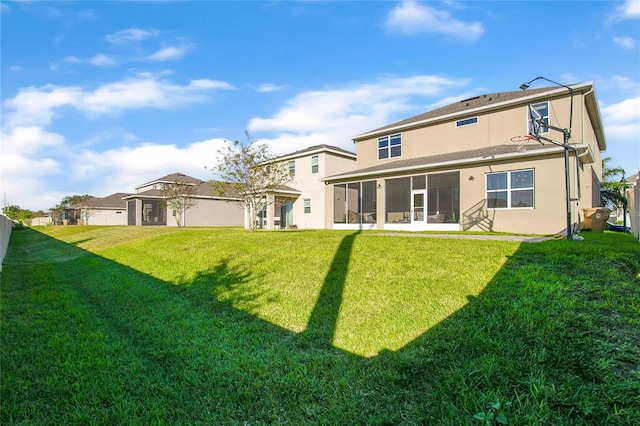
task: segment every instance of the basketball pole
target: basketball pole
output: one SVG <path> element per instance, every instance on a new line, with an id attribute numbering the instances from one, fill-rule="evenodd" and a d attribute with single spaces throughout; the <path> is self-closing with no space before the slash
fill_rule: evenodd
<path id="1" fill-rule="evenodd" d="M 569 146 L 569 141 L 571 137 L 573 109 L 573 89 L 568 86 L 549 79 L 542 76 L 539 76 L 526 83 L 523 83 L 520 87 L 521 90 L 525 90 L 529 88 L 531 83 L 537 80 L 543 80 L 564 88 L 568 89 L 570 96 L 570 105 L 569 128 L 560 128 L 547 124 L 546 126 L 549 128 L 563 133 L 563 143 L 560 144 L 548 138 L 538 136 L 540 139 L 562 146 L 564 149 L 565 185 L 566 195 L 566 220 L 567 224 L 566 237 L 568 239 L 573 239 L 573 229 L 571 215 L 570 177 L 569 166 L 569 149 L 573 149 Z M 576 162 L 578 158 L 576 154 Z"/>

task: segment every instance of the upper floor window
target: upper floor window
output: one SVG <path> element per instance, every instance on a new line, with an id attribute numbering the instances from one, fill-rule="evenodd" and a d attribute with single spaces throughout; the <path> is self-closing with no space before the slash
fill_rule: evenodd
<path id="1" fill-rule="evenodd" d="M 319 169 L 318 160 L 319 159 L 318 155 L 315 155 L 311 157 L 311 165 L 312 173 L 318 173 Z"/>
<path id="2" fill-rule="evenodd" d="M 295 160 L 290 160 L 289 162 L 288 169 L 289 167 L 289 172 L 291 176 L 295 176 Z"/>
<path id="3" fill-rule="evenodd" d="M 456 127 L 460 127 L 470 125 L 479 123 L 478 122 L 478 117 L 473 117 L 471 118 L 465 119 L 456 121 Z"/>
<path id="4" fill-rule="evenodd" d="M 535 120 L 542 120 L 541 128 L 540 133 L 549 133 L 549 102 L 545 101 L 531 105 L 533 115 Z M 533 122 L 528 111 L 528 133 L 531 134 L 533 133 Z"/>
<path id="5" fill-rule="evenodd" d="M 384 159 L 396 157 L 400 157 L 402 154 L 402 147 L 401 134 L 396 134 L 394 135 L 386 136 L 378 138 L 378 159 Z"/>
<path id="6" fill-rule="evenodd" d="M 512 171 L 486 174 L 486 195 L 488 208 L 534 208 L 534 169 L 527 169 L 525 170 Z"/>

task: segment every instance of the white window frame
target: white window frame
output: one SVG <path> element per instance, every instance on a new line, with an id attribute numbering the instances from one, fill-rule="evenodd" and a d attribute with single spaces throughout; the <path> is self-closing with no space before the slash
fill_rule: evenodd
<path id="1" fill-rule="evenodd" d="M 550 124 L 550 101 L 543 101 L 530 105 L 534 110 L 540 112 L 536 107 L 546 103 L 547 115 L 542 116 L 543 120 L 546 119 L 546 126 L 543 127 L 541 134 L 546 134 L 550 132 L 549 124 Z M 531 119 L 528 106 L 526 110 L 527 122 L 527 134 L 531 134 L 532 130 L 532 126 Z"/>
<path id="2" fill-rule="evenodd" d="M 311 200 L 310 198 L 307 198 L 303 199 L 303 210 L 304 214 L 310 214 L 311 212 Z"/>
<path id="3" fill-rule="evenodd" d="M 315 155 L 311 157 L 311 173 L 314 174 L 318 173 L 319 171 L 319 156 L 317 155 Z"/>
<path id="4" fill-rule="evenodd" d="M 393 158 L 402 157 L 402 135 L 399 133 L 380 137 L 378 139 L 378 160 L 387 160 Z M 399 148 L 399 154 L 393 155 L 394 148 Z M 381 156 L 382 153 L 386 153 L 386 156 Z M 381 146 L 381 142 L 385 144 L 384 146 Z"/>
<path id="5" fill-rule="evenodd" d="M 464 119 L 456 121 L 456 127 L 464 127 L 478 124 L 479 120 L 480 119 L 476 116 L 477 117 L 471 117 Z M 471 120 L 476 120 L 474 121 Z"/>
<path id="6" fill-rule="evenodd" d="M 293 176 L 295 176 L 295 160 L 290 160 L 289 163 L 288 167 L 290 175 Z"/>
<path id="7" fill-rule="evenodd" d="M 518 210 L 535 209 L 535 169 L 530 168 L 528 169 L 524 169 L 505 171 L 500 172 L 486 173 L 485 178 L 485 199 L 487 202 L 487 209 L 494 210 Z M 529 187 L 513 188 L 512 189 L 511 180 L 512 173 L 518 173 L 521 172 L 531 172 L 533 176 L 533 185 Z M 520 207 L 512 206 L 512 193 L 521 191 L 532 191 L 533 195 L 532 206 Z M 490 207 L 488 204 L 489 197 L 487 196 L 491 193 L 499 193 L 502 192 L 507 192 L 506 207 Z M 496 175 L 500 175 L 502 174 L 506 175 L 506 188 L 490 189 L 488 187 L 489 176 Z"/>

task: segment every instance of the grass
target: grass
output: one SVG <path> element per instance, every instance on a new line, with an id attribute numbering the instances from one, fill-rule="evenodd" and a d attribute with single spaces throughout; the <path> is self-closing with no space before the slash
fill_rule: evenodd
<path id="1" fill-rule="evenodd" d="M 640 415 L 640 245 L 628 235 L 583 233 L 587 240 L 530 243 L 382 236 L 375 232 L 306 231 L 249 233 L 239 229 L 110 227 L 80 227 L 14 231 L 1 277 L 1 339 L 0 424 L 452 424 L 491 424 L 505 419 L 511 424 L 634 424 Z"/>

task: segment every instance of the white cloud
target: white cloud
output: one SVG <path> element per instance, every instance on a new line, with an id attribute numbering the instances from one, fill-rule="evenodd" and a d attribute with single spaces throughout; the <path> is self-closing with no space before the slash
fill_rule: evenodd
<path id="1" fill-rule="evenodd" d="M 181 59 L 186 55 L 187 51 L 187 47 L 174 47 L 170 46 L 159 50 L 146 58 L 147 60 L 156 61 L 160 62 L 165 61 Z"/>
<path id="2" fill-rule="evenodd" d="M 631 37 L 615 37 L 613 40 L 616 44 L 626 49 L 634 49 L 636 46 L 637 40 Z"/>
<path id="3" fill-rule="evenodd" d="M 87 63 L 94 66 L 106 67 L 113 66 L 117 64 L 117 62 L 115 58 L 108 56 L 104 54 L 97 54 L 91 58 L 84 60 L 75 56 L 69 56 L 64 58 L 65 62 L 77 64 Z"/>
<path id="4" fill-rule="evenodd" d="M 47 132 L 38 127 L 18 127 L 0 133 L 0 137 L 2 141 L 2 153 L 0 157 L 1 185 L 3 193 L 7 195 L 7 202 L 34 210 L 43 209 L 53 205 L 45 194 L 50 189 L 46 187 L 47 178 L 59 174 L 62 165 L 45 152 L 51 153 L 64 148 L 65 138 L 58 134 Z M 40 154 L 37 159 L 33 154 L 37 152 Z"/>
<path id="5" fill-rule="evenodd" d="M 630 19 L 640 18 L 640 1 L 636 0 L 627 0 L 618 9 L 620 13 L 621 17 L 625 18 Z"/>
<path id="6" fill-rule="evenodd" d="M 270 83 L 262 83 L 257 86 L 251 86 L 251 88 L 260 93 L 268 93 L 280 91 L 285 89 L 288 87 L 285 85 L 278 85 Z"/>
<path id="7" fill-rule="evenodd" d="M 215 164 L 216 154 L 226 143 L 224 139 L 210 139 L 193 143 L 185 147 L 179 147 L 175 145 L 143 144 L 133 147 L 121 148 L 100 152 L 89 150 L 84 150 L 74 159 L 72 167 L 74 171 L 73 175 L 75 179 L 92 182 L 91 192 L 97 195 L 102 196 L 117 192 L 132 192 L 136 186 L 167 174 L 179 171 L 188 175 L 205 180 L 214 178 L 210 170 L 204 169 Z"/>
<path id="8" fill-rule="evenodd" d="M 91 182 L 91 190 L 81 190 L 100 196 L 109 195 L 106 191 L 132 191 L 136 185 L 168 173 L 179 171 L 206 179 L 210 174 L 203 167 L 213 165 L 215 153 L 221 145 L 221 140 L 211 140 L 192 144 L 185 148 L 169 145 L 144 144 L 136 147 L 97 152 L 89 149 L 92 145 L 111 138 L 125 139 L 134 142 L 136 136 L 123 130 L 104 132 L 78 143 L 71 150 L 64 136 L 45 130 L 67 107 L 89 117 L 107 114 L 117 114 L 126 110 L 148 108 L 176 108 L 208 100 L 211 91 L 234 89 L 229 83 L 207 79 L 198 79 L 182 85 L 169 81 L 161 75 L 144 73 L 116 82 L 104 84 L 93 89 L 70 86 L 49 86 L 21 88 L 16 96 L 5 101 L 3 105 L 8 114 L 3 114 L 1 170 L 3 179 L 2 186 L 13 204 L 34 210 L 48 208 L 55 205 L 64 195 L 58 190 L 71 182 L 84 188 L 87 182 Z M 55 183 L 48 188 L 46 182 Z"/>
<path id="9" fill-rule="evenodd" d="M 102 54 L 98 54 L 88 60 L 88 63 L 95 66 L 106 67 L 113 66 L 117 64 L 117 61 L 113 58 L 109 56 Z"/>
<path id="10" fill-rule="evenodd" d="M 7 115 L 8 127 L 23 125 L 46 125 L 51 123 L 55 112 L 64 107 L 71 107 L 88 116 L 105 115 L 115 115 L 125 110 L 148 108 L 173 109 L 196 103 L 208 101 L 209 97 L 208 92 L 212 90 L 228 90 L 234 88 L 229 83 L 206 79 L 192 80 L 188 85 L 180 85 L 161 78 L 161 76 L 148 73 L 143 73 L 120 81 L 104 84 L 92 90 L 78 87 L 62 87 L 50 85 L 36 88 L 32 87 L 21 89 L 15 97 L 6 101 L 4 107 L 14 111 Z"/>
<path id="11" fill-rule="evenodd" d="M 603 121 L 605 125 L 606 134 L 608 139 L 618 140 L 622 142 L 631 142 L 637 145 L 640 140 L 640 95 L 602 108 Z"/>
<path id="12" fill-rule="evenodd" d="M 616 75 L 609 79 L 614 86 L 627 91 L 631 90 L 635 90 L 640 91 L 640 82 L 634 80 L 630 78 Z"/>
<path id="13" fill-rule="evenodd" d="M 22 69 L 23 68 L 17 65 L 13 65 L 9 67 L 9 71 L 14 72 L 21 71 Z"/>
<path id="14" fill-rule="evenodd" d="M 90 115 L 111 114 L 117 114 L 123 110 L 132 109 L 149 108 L 172 109 L 195 103 L 205 102 L 208 98 L 206 91 L 216 89 L 230 89 L 231 87 L 228 83 L 211 80 L 194 80 L 184 87 L 164 80 L 160 80 L 148 74 L 137 77 L 114 83 L 104 85 L 92 92 L 88 93 L 83 96 L 81 109 Z"/>
<path id="15" fill-rule="evenodd" d="M 396 32 L 405 35 L 412 35 L 422 33 L 432 33 L 441 34 L 469 41 L 475 41 L 483 35 L 485 30 L 482 24 L 478 22 L 469 23 L 458 20 L 452 17 L 448 12 L 440 10 L 421 4 L 414 0 L 404 0 L 401 4 L 393 8 L 389 13 L 385 24 L 388 30 L 392 32 Z"/>
<path id="16" fill-rule="evenodd" d="M 75 56 L 69 56 L 64 58 L 64 61 L 71 63 L 82 63 L 83 61 L 83 60 Z"/>
<path id="17" fill-rule="evenodd" d="M 77 107 L 82 94 L 82 89 L 75 87 L 60 87 L 52 85 L 47 85 L 39 88 L 31 87 L 20 89 L 19 93 L 13 98 L 9 99 L 4 102 L 4 106 L 15 111 L 7 115 L 3 114 L 7 119 L 9 127 L 32 125 L 45 125 L 50 124 L 53 118 L 55 109 L 65 106 L 72 106 Z"/>
<path id="18" fill-rule="evenodd" d="M 358 134 L 386 124 L 400 118 L 398 114 L 409 114 L 418 109 L 422 112 L 428 109 L 422 102 L 420 106 L 415 105 L 416 98 L 439 98 L 447 90 L 461 87 L 467 84 L 467 80 L 458 80 L 426 75 L 403 78 L 381 78 L 371 83 L 353 84 L 345 87 L 303 92 L 288 101 L 283 108 L 270 118 L 257 117 L 250 120 L 248 128 L 253 134 L 270 133 L 274 136 L 270 139 L 258 138 L 270 145 L 271 151 L 275 154 L 281 154 L 313 144 L 330 144 L 353 150 L 352 137 Z"/>
<path id="19" fill-rule="evenodd" d="M 41 128 L 36 126 L 30 127 L 16 127 L 1 133 L 2 143 L 2 156 L 9 155 L 21 155 L 34 153 L 44 147 L 62 147 L 65 142 L 65 138 L 61 135 L 45 131 Z"/>
<path id="20" fill-rule="evenodd" d="M 134 41 L 140 41 L 149 38 L 158 36 L 160 33 L 159 31 L 154 29 L 150 30 L 143 30 L 136 28 L 130 28 L 106 36 L 106 40 L 112 43 L 117 44 L 121 44 Z"/>

